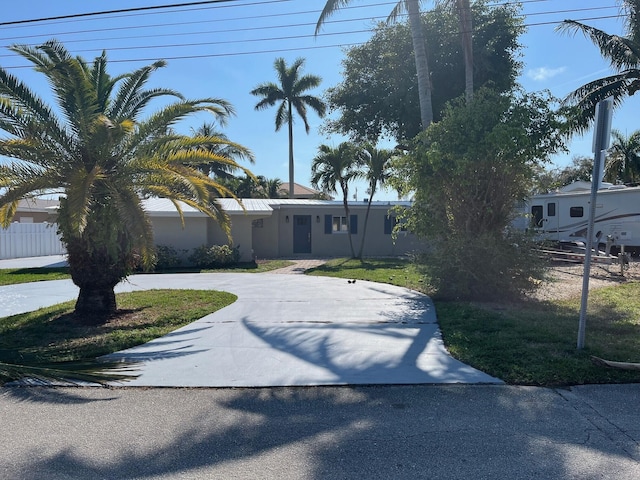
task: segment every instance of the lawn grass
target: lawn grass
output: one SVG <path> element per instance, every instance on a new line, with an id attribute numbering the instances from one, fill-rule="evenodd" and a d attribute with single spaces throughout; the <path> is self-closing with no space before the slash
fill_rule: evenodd
<path id="1" fill-rule="evenodd" d="M 70 278 L 68 267 L 59 267 L 51 268 L 45 267 L 38 268 L 0 269 L 0 286 L 24 283 L 64 279 Z M 225 272 L 248 273 L 262 273 L 285 267 L 293 264 L 293 262 L 285 260 L 260 260 L 256 262 L 246 262 L 225 268 L 213 269 L 179 268 L 157 272 L 158 274 L 167 273 L 208 273 Z"/>
<path id="2" fill-rule="evenodd" d="M 0 362 L 32 364 L 90 359 L 145 343 L 168 333 L 233 303 L 238 297 L 230 293 L 206 290 L 150 290 L 117 294 L 119 313 L 102 326 L 88 326 L 73 314 L 74 302 L 68 302 L 26 313 L 0 318 Z"/>
<path id="3" fill-rule="evenodd" d="M 341 258 L 330 260 L 324 264 L 304 272 L 309 275 L 329 276 L 350 279 L 366 280 L 390 284 L 428 293 L 428 286 L 425 282 L 425 278 L 414 264 L 405 259 L 397 258 L 366 258 L 362 260 Z"/>
<path id="4" fill-rule="evenodd" d="M 586 384 L 640 382 L 640 372 L 622 371 L 595 365 L 591 360 L 592 355 L 615 361 L 640 362 L 640 283 L 630 283 L 591 291 L 587 317 L 586 348 L 580 351 L 576 348 L 580 301 L 579 297 L 568 300 L 544 302 L 531 301 L 515 304 L 476 304 L 456 302 L 435 301 L 436 311 L 446 347 L 454 357 L 510 384 L 525 385 L 558 386 Z M 338 259 L 313 270 L 312 274 L 376 281 L 412 288 L 429 294 L 428 279 L 406 261 L 395 259 L 367 259 L 363 261 Z"/>

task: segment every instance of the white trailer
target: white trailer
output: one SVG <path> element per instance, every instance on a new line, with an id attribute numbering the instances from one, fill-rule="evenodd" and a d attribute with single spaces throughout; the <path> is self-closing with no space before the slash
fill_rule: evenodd
<path id="1" fill-rule="evenodd" d="M 591 186 L 591 182 L 576 182 L 552 193 L 534 195 L 521 206 L 519 219 L 515 223 L 516 227 L 533 229 L 540 238 L 561 242 L 586 242 Z M 616 248 L 623 246 L 628 250 L 640 250 L 640 187 L 629 187 L 604 183 L 597 193 L 594 228 L 594 241 L 605 245 L 608 239 Z"/>

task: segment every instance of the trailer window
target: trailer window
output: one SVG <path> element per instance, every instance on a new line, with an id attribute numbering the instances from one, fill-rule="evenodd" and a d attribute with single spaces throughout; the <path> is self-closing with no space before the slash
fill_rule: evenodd
<path id="1" fill-rule="evenodd" d="M 548 203 L 547 206 L 547 216 L 550 217 L 556 216 L 556 203 L 554 202 L 552 203 Z"/>
<path id="2" fill-rule="evenodd" d="M 531 223 L 533 228 L 538 228 L 542 227 L 543 215 L 543 206 L 539 205 L 535 205 L 531 207 Z"/>
<path id="3" fill-rule="evenodd" d="M 582 206 L 577 206 L 575 207 L 570 207 L 570 217 L 583 217 L 584 215 L 584 210 Z"/>

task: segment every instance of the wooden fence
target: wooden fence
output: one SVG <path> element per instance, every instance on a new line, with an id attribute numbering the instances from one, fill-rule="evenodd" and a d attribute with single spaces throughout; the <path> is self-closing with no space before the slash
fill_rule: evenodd
<path id="1" fill-rule="evenodd" d="M 13 223 L 6 229 L 0 228 L 0 259 L 21 258 L 29 257 L 66 254 L 66 251 L 60 240 L 57 230 L 57 224 L 39 223 Z"/>

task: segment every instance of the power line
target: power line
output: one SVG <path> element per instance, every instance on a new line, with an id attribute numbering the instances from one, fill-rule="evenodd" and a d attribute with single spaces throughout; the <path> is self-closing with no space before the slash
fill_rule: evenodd
<path id="1" fill-rule="evenodd" d="M 158 48 L 174 48 L 211 45 L 263 41 L 288 40 L 316 37 L 315 35 L 290 35 L 281 37 L 240 40 L 227 40 L 223 42 L 206 42 L 140 46 L 136 47 L 115 47 L 108 50 L 122 50 Z M 197 58 L 208 58 L 238 55 L 252 55 L 266 53 L 283 52 L 295 50 L 311 50 L 321 48 L 349 47 L 357 44 L 346 44 L 342 43 L 335 45 L 320 45 L 307 47 L 285 48 L 228 53 L 217 53 L 198 55 L 182 55 L 164 58 L 170 60 Z M 230 29 L 212 32 L 191 32 L 175 34 L 163 34 L 162 37 L 202 33 L 222 33 L 241 32 L 251 30 L 263 30 L 277 28 L 286 28 L 296 26 L 306 26 L 315 25 L 315 23 L 288 24 L 262 27 Z M 614 8 L 615 7 L 601 7 L 581 8 L 532 13 L 524 16 L 564 13 L 571 13 Z M 173 6 L 210 4 L 220 3 L 221 0 L 216 1 L 194 2 L 187 4 L 175 4 L 161 7 L 168 8 Z M 616 18 L 620 15 L 611 15 L 577 19 L 577 21 L 585 21 Z M 319 11 L 314 10 L 310 11 L 275 14 L 270 14 L 265 16 L 288 16 L 297 14 L 318 13 Z M 330 34 L 334 35 L 346 35 L 366 32 L 366 30 L 351 30 Z M 560 23 L 557 21 L 527 23 L 525 26 L 538 26 Z M 328 23 L 348 22 L 374 19 L 381 17 L 365 18 L 333 21 Z M 120 40 L 130 38 L 151 38 L 159 35 L 149 35 L 134 37 L 117 37 L 112 40 Z M 112 62 L 127 62 L 146 61 L 150 59 L 141 59 L 112 60 Z M 284 0 L 258 2 L 260 4 L 278 3 Z M 253 16 L 251 17 L 240 17 L 243 19 L 259 18 L 263 16 Z M 80 42 L 89 40 L 70 40 L 70 42 Z M 250 4 L 243 4 L 242 6 L 254 5 L 259 4 L 255 2 Z M 124 9 L 119 11 L 134 11 L 137 9 Z M 530 0 L 531 3 L 548 0 Z M 139 28 L 149 28 L 153 26 L 139 26 Z M 375 5 L 386 5 L 390 2 L 386 2 Z M 177 22 L 178 25 L 184 25 L 186 22 Z M 96 12 L 96 14 L 103 14 L 106 12 Z M 238 0 L 223 0 L 227 2 Z M 22 67 L 6 67 L 10 68 L 24 68 Z M 507 2 L 499 5 L 505 5 L 510 2 Z M 89 41 L 96 41 L 94 38 Z"/>

